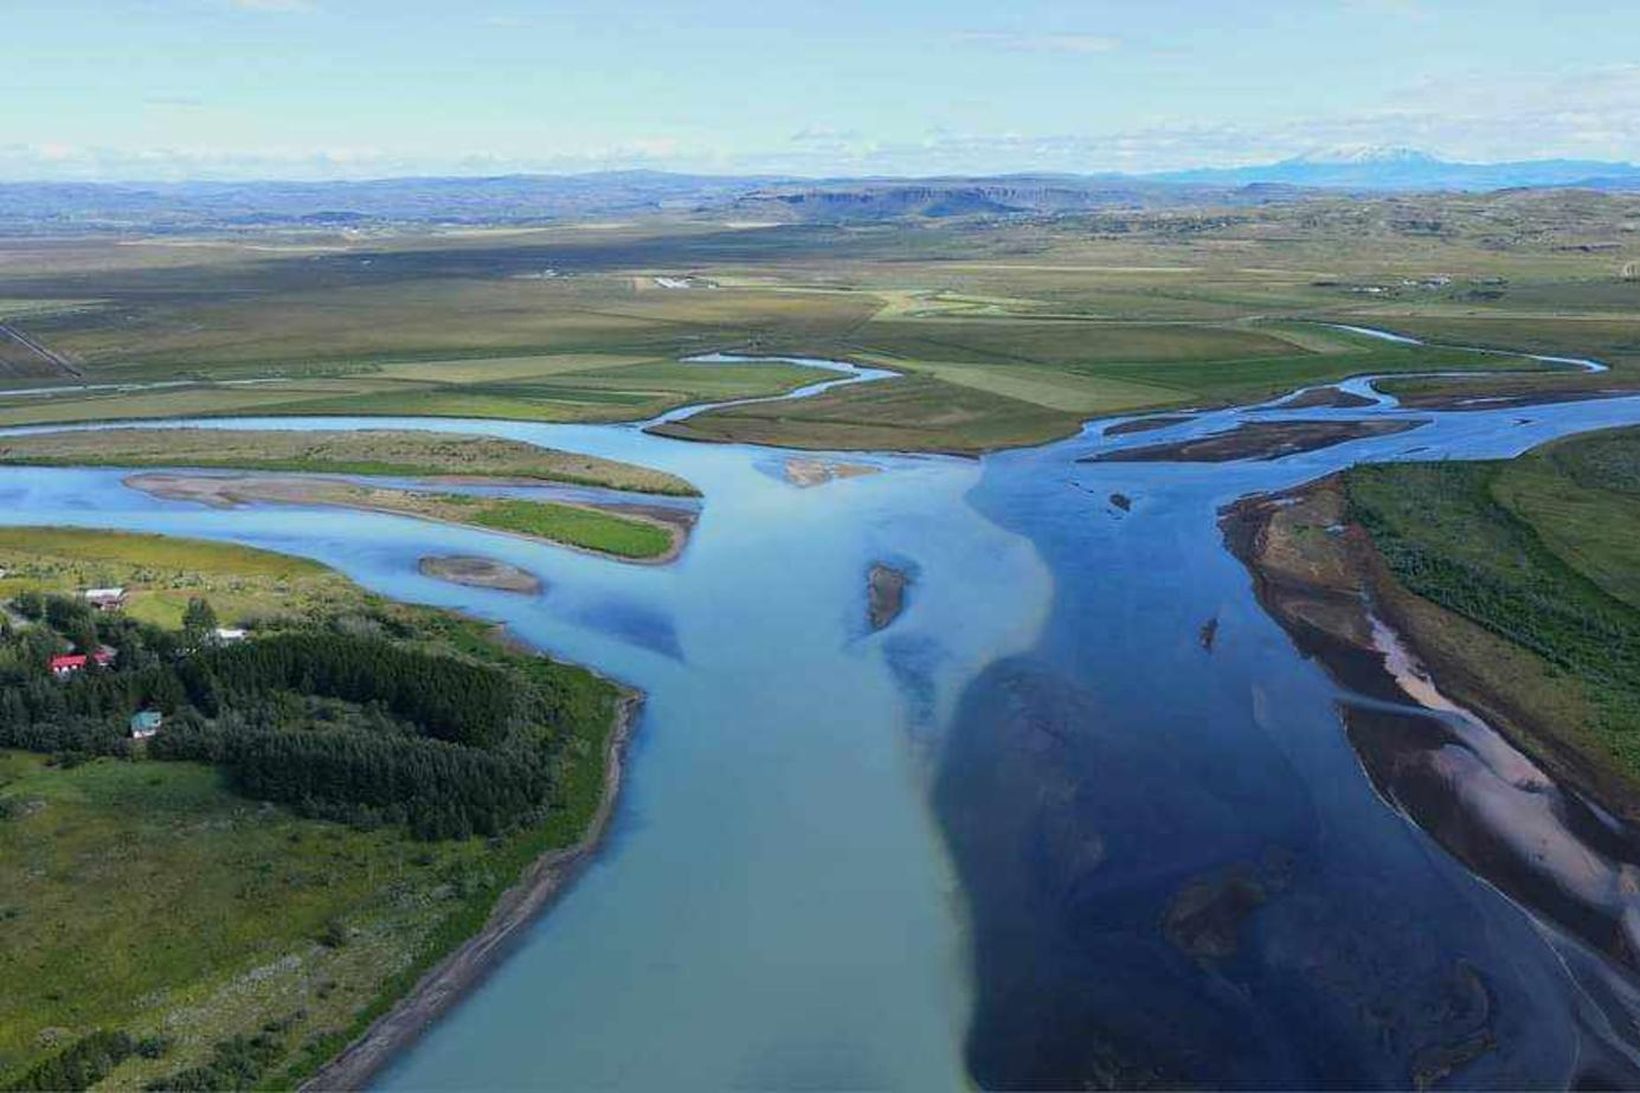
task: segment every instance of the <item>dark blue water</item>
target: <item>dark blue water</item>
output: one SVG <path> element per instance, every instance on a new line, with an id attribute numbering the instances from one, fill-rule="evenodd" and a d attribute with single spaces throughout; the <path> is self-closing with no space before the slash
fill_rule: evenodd
<path id="1" fill-rule="evenodd" d="M 1256 605 L 1245 569 L 1222 549 L 1215 519 L 1219 506 L 1248 492 L 1286 487 L 1360 459 L 1506 457 L 1568 429 L 1635 419 L 1640 403 L 1546 407 L 1505 413 L 1434 415 L 1426 428 L 1270 463 L 1195 465 L 1073 462 L 1111 444 L 1091 435 L 1047 449 L 996 456 L 969 501 L 1000 525 L 1030 538 L 1055 578 L 1054 610 L 1034 649 L 994 664 L 969 689 L 947 739 L 936 798 L 973 903 L 978 992 L 966 1060 L 984 1085 L 1061 1088 L 1088 1080 L 1116 1085 L 1187 1083 L 1238 1087 L 1405 1086 L 1452 1071 L 1458 1085 L 1528 1087 L 1637 1080 L 1632 981 L 1471 876 L 1373 792 L 1340 725 L 1337 691 Z M 1232 943 L 1217 946 L 1169 936 L 1167 914 L 1193 892 L 1218 906 Z M 1230 413 L 1116 442 L 1131 447 L 1222 428 L 1242 415 Z M 1199 640 L 1206 620 L 1219 620 L 1211 652 Z M 1134 499 L 1129 513 L 1108 501 L 1116 491 Z"/>

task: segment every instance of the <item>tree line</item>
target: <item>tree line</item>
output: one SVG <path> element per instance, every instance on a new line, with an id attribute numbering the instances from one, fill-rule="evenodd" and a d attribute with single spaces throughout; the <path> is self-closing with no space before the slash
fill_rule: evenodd
<path id="1" fill-rule="evenodd" d="M 496 663 L 377 636 L 318 626 L 272 633 L 225 646 L 209 640 L 209 608 L 189 610 L 195 624 L 178 633 L 119 616 L 100 615 L 68 597 L 19 597 L 12 607 L 36 625 L 6 632 L 0 642 L 0 746 L 68 756 L 132 755 L 127 721 L 138 709 L 160 710 L 166 723 L 145 749 L 153 759 L 203 761 L 223 768 L 238 793 L 285 804 L 307 814 L 356 823 L 404 823 L 419 837 L 433 839 L 496 834 L 539 817 L 552 800 L 554 763 L 570 717 L 596 716 L 596 707 L 572 686 L 560 687 L 559 666 L 498 653 Z M 67 679 L 53 678 L 47 664 L 69 641 L 82 650 L 108 645 L 118 654 L 106 669 L 93 662 Z"/>

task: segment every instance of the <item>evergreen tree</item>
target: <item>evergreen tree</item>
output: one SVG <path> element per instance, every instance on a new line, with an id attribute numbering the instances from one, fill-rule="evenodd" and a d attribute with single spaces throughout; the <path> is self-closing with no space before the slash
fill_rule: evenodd
<path id="1" fill-rule="evenodd" d="M 191 597 L 184 612 L 182 623 L 185 646 L 190 649 L 199 649 L 213 639 L 218 625 L 217 615 L 207 600 L 201 597 Z"/>

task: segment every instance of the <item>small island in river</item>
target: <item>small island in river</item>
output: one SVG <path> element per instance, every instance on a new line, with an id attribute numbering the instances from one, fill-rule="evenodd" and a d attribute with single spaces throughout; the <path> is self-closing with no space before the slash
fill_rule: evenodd
<path id="1" fill-rule="evenodd" d="M 1351 409 L 1374 405 L 1373 399 L 1344 390 L 1337 386 L 1324 386 L 1305 390 L 1279 403 L 1279 407 L 1283 409 L 1316 408 L 1344 408 Z"/>
<path id="2" fill-rule="evenodd" d="M 483 529 L 568 546 L 630 562 L 661 564 L 675 560 L 686 544 L 695 513 L 656 505 L 544 501 L 361 484 L 335 478 L 292 475 L 222 475 L 151 472 L 128 475 L 124 484 L 153 496 L 228 508 L 251 502 L 329 506 L 401 515 Z"/>
<path id="3" fill-rule="evenodd" d="M 1226 432 L 1169 443 L 1113 450 L 1084 458 L 1083 462 L 1193 462 L 1212 463 L 1246 459 L 1270 460 L 1304 452 L 1314 451 L 1355 440 L 1402 433 L 1427 423 L 1423 420 L 1390 419 L 1365 421 L 1260 421 L 1240 424 Z"/>
<path id="4" fill-rule="evenodd" d="M 869 464 L 808 458 L 788 458 L 784 464 L 784 473 L 787 481 L 801 488 L 809 488 L 840 479 L 865 476 L 880 473 L 880 468 Z"/>
<path id="5" fill-rule="evenodd" d="M 910 574 L 903 569 L 879 562 L 871 566 L 868 572 L 868 616 L 873 631 L 881 631 L 893 623 L 903 611 L 911 578 Z"/>
<path id="6" fill-rule="evenodd" d="M 423 575 L 461 585 L 532 595 L 542 592 L 543 583 L 539 577 L 521 568 L 492 558 L 464 555 L 426 556 L 419 560 L 418 569 Z"/>

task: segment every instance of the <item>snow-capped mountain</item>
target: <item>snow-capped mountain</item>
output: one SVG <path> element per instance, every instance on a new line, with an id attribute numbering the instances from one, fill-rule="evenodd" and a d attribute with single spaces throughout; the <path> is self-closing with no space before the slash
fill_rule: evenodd
<path id="1" fill-rule="evenodd" d="M 1557 187 L 1580 186 L 1602 189 L 1640 189 L 1640 167 L 1627 163 L 1584 160 L 1550 159 L 1504 163 L 1478 164 L 1447 161 L 1417 149 L 1398 146 L 1351 145 L 1322 149 L 1270 164 L 1228 168 L 1208 168 L 1149 175 L 1153 180 L 1211 185 L 1283 184 L 1296 186 L 1372 190 L 1449 190 L 1482 191 L 1521 187 Z"/>
<path id="2" fill-rule="evenodd" d="M 1439 160 L 1424 151 L 1404 146 L 1361 144 L 1348 144 L 1317 149 L 1284 161 L 1288 164 L 1329 165 L 1438 164 Z"/>

